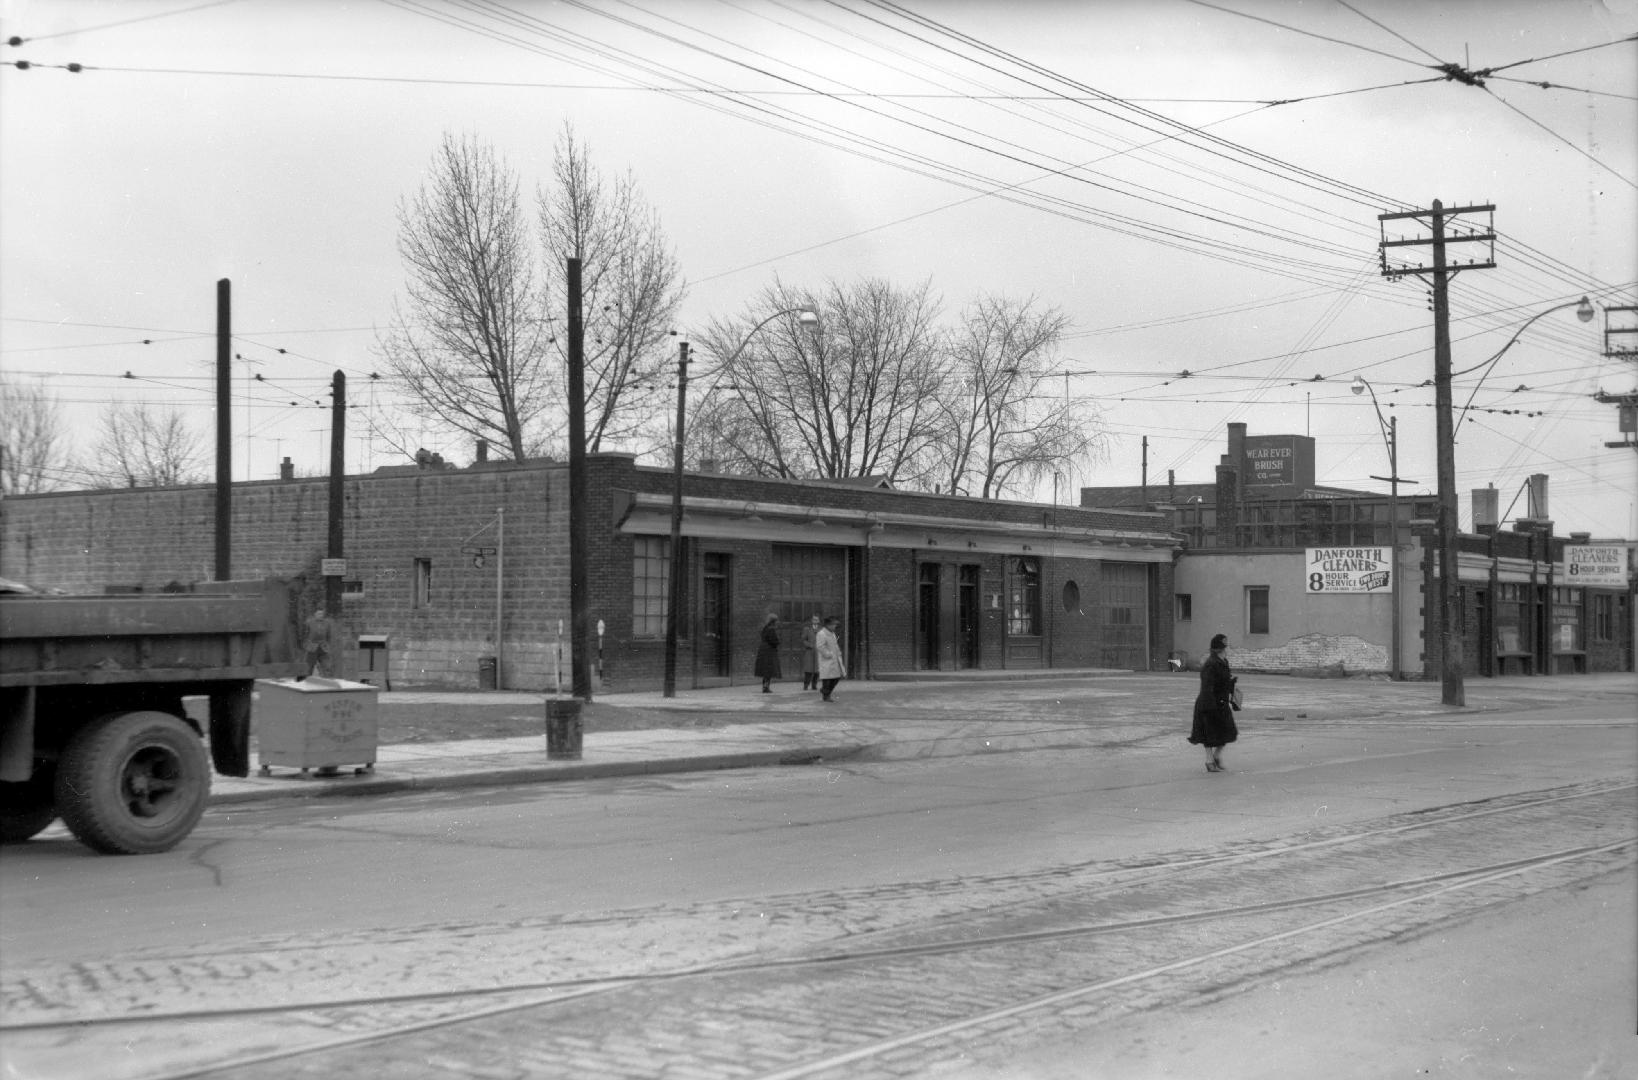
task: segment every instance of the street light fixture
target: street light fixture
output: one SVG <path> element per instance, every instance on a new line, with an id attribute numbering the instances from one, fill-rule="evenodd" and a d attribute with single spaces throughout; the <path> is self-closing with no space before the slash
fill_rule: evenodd
<path id="1" fill-rule="evenodd" d="M 678 620 L 683 597 L 682 580 L 684 570 L 681 545 L 684 441 L 687 375 L 689 344 L 683 341 L 679 349 L 678 397 L 674 447 L 673 486 L 670 531 L 668 596 L 662 697 L 675 697 L 678 641 Z M 730 356 L 719 366 L 719 370 L 729 369 L 759 332 L 778 318 L 795 314 L 799 326 L 817 340 L 822 328 L 819 315 L 812 308 L 796 307 L 776 311 L 752 327 Z"/>
<path id="2" fill-rule="evenodd" d="M 1391 664 L 1390 677 L 1396 682 L 1402 678 L 1401 655 L 1401 595 L 1400 591 L 1398 485 L 1405 480 L 1397 475 L 1397 416 L 1385 421 L 1373 388 L 1363 377 L 1356 375 L 1351 385 L 1351 392 L 1356 396 L 1368 390 L 1388 449 L 1390 465 L 1390 477 L 1371 476 L 1372 479 L 1385 480 L 1390 483 L 1389 512 L 1390 516 L 1392 553 L 1390 564 L 1391 626 Z"/>

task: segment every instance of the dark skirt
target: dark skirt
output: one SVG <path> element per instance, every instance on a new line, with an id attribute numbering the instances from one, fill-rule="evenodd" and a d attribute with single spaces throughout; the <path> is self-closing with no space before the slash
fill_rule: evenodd
<path id="1" fill-rule="evenodd" d="M 1194 711 L 1192 727 L 1188 740 L 1192 744 L 1214 747 L 1222 746 L 1237 741 L 1238 731 L 1231 707 L 1225 704 L 1219 705 L 1214 702 L 1197 702 Z"/>

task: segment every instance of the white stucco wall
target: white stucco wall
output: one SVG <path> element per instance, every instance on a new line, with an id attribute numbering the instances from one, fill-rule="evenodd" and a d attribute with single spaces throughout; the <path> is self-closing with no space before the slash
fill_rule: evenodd
<path id="1" fill-rule="evenodd" d="M 1390 593 L 1308 594 L 1305 581 L 1305 556 L 1302 550 L 1214 552 L 1188 552 L 1178 562 L 1174 592 L 1190 596 L 1191 619 L 1174 624 L 1174 649 L 1186 652 L 1192 666 L 1208 653 L 1209 639 L 1219 631 L 1229 637 L 1231 663 L 1238 669 L 1277 672 L 1342 664 L 1348 674 L 1390 672 L 1393 604 Z M 1407 677 L 1418 677 L 1421 671 L 1420 576 L 1413 551 L 1400 553 L 1401 669 Z M 1257 586 L 1269 588 L 1269 633 L 1249 634 L 1247 588 Z"/>

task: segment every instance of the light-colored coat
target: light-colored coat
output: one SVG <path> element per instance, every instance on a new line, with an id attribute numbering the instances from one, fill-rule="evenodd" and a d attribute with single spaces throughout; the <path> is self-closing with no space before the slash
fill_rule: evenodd
<path id="1" fill-rule="evenodd" d="M 840 679 L 845 677 L 846 673 L 841 650 L 835 634 L 827 627 L 822 627 L 816 636 L 815 646 L 818 659 L 818 672 L 821 679 Z"/>

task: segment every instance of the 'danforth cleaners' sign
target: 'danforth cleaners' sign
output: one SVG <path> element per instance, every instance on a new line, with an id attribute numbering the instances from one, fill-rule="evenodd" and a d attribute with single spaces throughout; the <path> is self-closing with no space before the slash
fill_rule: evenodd
<path id="1" fill-rule="evenodd" d="M 1389 591 L 1392 580 L 1391 547 L 1349 547 L 1345 548 L 1306 548 L 1305 589 L 1306 593 L 1371 593 Z"/>
<path id="2" fill-rule="evenodd" d="M 1627 583 L 1627 550 L 1625 546 L 1605 545 L 1565 545 L 1564 552 L 1566 576 L 1563 583 L 1569 586 L 1604 587 L 1624 588 Z"/>

